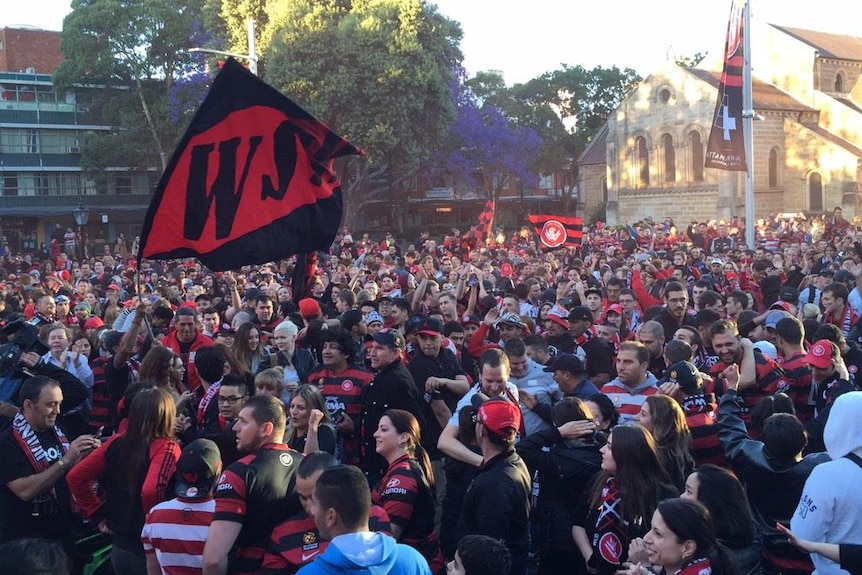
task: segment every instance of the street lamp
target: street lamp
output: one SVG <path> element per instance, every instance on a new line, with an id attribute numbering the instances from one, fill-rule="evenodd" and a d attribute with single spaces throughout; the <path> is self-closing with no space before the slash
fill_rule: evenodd
<path id="1" fill-rule="evenodd" d="M 246 20 L 248 44 L 249 54 L 241 54 L 212 49 L 202 48 L 191 48 L 187 51 L 194 53 L 203 53 L 219 55 L 244 59 L 249 61 L 249 70 L 253 75 L 258 75 L 258 58 L 256 53 L 255 34 L 255 21 L 251 19 Z"/>
<path id="2" fill-rule="evenodd" d="M 81 256 L 82 258 L 86 257 L 86 239 L 84 233 L 84 228 L 88 222 L 90 211 L 90 209 L 84 205 L 82 199 L 79 199 L 79 203 L 77 207 L 72 210 L 73 216 L 78 228 L 78 234 L 81 239 Z"/>

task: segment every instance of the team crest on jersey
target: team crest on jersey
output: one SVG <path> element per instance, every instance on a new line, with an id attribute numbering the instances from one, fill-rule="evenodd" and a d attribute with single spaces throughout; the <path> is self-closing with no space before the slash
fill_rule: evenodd
<path id="1" fill-rule="evenodd" d="M 308 545 L 316 542 L 317 536 L 314 531 L 307 531 L 303 536 L 303 544 Z"/>
<path id="2" fill-rule="evenodd" d="M 858 367 L 855 365 L 850 365 L 846 367 L 848 367 L 848 371 L 853 374 L 857 373 Z"/>
<path id="3" fill-rule="evenodd" d="M 283 453 L 279 455 L 279 460 L 282 465 L 286 467 L 290 467 L 292 465 L 293 461 L 293 460 L 292 456 L 288 453 Z"/>
<path id="4" fill-rule="evenodd" d="M 351 391 L 354 385 L 354 384 L 351 380 L 347 379 L 343 380 L 341 384 L 341 388 L 345 391 Z"/>
<path id="5" fill-rule="evenodd" d="M 599 542 L 599 550 L 602 557 L 606 562 L 613 564 L 619 563 L 622 553 L 622 544 L 619 538 L 614 533 L 606 533 L 601 538 Z"/>
<path id="6" fill-rule="evenodd" d="M 390 488 L 398 486 L 400 484 L 400 480 L 397 478 L 391 478 L 387 484 L 387 488 Z"/>

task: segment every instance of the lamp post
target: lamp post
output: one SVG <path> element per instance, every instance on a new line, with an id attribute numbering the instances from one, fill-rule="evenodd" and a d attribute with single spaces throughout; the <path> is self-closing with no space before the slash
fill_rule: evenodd
<path id="1" fill-rule="evenodd" d="M 79 197 L 79 203 L 77 207 L 72 210 L 73 215 L 78 228 L 78 234 L 81 240 L 81 252 L 80 256 L 83 258 L 87 257 L 86 250 L 86 240 L 84 228 L 88 222 L 90 211 L 90 209 L 84 205 L 82 199 Z"/>
<path id="2" fill-rule="evenodd" d="M 249 63 L 249 70 L 253 75 L 258 75 L 258 57 L 256 52 L 255 31 L 255 21 L 251 19 L 246 20 L 248 45 L 249 54 L 241 54 L 206 48 L 191 48 L 187 51 L 194 53 L 204 53 L 246 59 Z"/>

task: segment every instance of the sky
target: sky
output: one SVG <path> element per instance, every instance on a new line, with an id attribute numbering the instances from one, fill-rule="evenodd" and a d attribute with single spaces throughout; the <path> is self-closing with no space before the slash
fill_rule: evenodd
<path id="1" fill-rule="evenodd" d="M 731 0 L 431 0 L 442 14 L 461 23 L 464 36 L 461 44 L 465 66 L 471 75 L 483 70 L 501 70 L 508 84 L 527 81 L 546 72 L 560 68 L 561 64 L 629 68 L 645 76 L 675 56 L 707 51 L 714 56 L 722 53 Z M 858 0 L 752 0 L 752 20 L 814 30 L 862 36 L 862 3 Z M 0 13 L 0 26 L 29 25 L 51 30 L 61 30 L 63 17 L 70 11 L 70 0 L 1 0 L 4 5 Z"/>

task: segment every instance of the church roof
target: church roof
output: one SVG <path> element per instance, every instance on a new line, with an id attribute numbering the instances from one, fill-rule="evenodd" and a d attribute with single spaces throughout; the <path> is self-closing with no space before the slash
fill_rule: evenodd
<path id="1" fill-rule="evenodd" d="M 605 164 L 607 160 L 606 157 L 606 140 L 608 133 L 608 124 L 606 121 L 600 130 L 589 143 L 584 151 L 578 159 L 578 165 L 584 165 Z"/>
<path id="2" fill-rule="evenodd" d="M 837 59 L 862 61 L 862 38 L 851 36 L 779 26 L 771 24 L 777 29 L 817 49 L 822 57 Z"/>
<path id="3" fill-rule="evenodd" d="M 768 83 L 752 78 L 752 96 L 755 109 L 764 110 L 776 110 L 810 112 L 816 112 L 816 110 L 802 103 L 791 95 Z M 686 68 L 686 70 L 706 82 L 717 88 L 720 83 L 721 72 L 694 68 Z"/>

